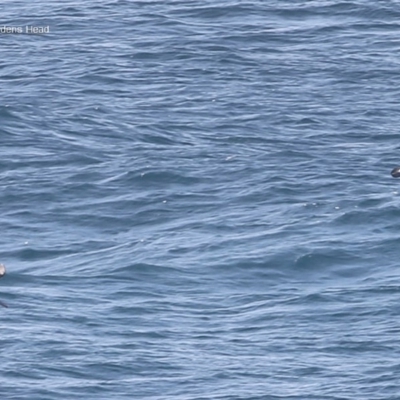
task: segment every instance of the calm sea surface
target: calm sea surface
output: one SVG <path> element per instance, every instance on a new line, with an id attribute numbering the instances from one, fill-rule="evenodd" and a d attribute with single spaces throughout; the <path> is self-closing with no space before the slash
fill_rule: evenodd
<path id="1" fill-rule="evenodd" d="M 8 269 L 0 284 L 0 299 L 10 306 L 0 309 L 0 398 L 10 400 L 106 400 L 110 399 L 177 400 L 399 400 L 400 396 L 400 181 L 390 177 L 390 170 L 400 163 L 400 1 L 271 0 L 89 1 L 7 1 L 0 6 L 0 171 L 1 261 Z M 44 30 L 43 34 L 26 32 L 26 27 Z"/>

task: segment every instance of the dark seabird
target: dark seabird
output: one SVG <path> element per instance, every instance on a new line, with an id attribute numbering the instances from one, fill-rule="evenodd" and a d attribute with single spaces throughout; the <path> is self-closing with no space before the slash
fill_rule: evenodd
<path id="1" fill-rule="evenodd" d="M 2 264 L 0 264 L 0 278 L 1 278 L 5 275 L 6 271 L 5 266 Z M 8 306 L 7 304 L 1 301 L 0 300 L 0 305 L 7 308 Z"/>
<path id="2" fill-rule="evenodd" d="M 395 168 L 391 171 L 392 178 L 393 177 L 397 178 L 400 177 L 400 167 L 397 167 Z"/>

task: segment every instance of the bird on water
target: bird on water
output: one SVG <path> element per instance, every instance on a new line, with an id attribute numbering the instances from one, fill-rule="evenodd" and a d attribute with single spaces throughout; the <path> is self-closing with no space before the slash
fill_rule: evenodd
<path id="1" fill-rule="evenodd" d="M 4 277 L 4 276 L 6 272 L 5 266 L 2 264 L 0 264 L 0 278 Z M 7 304 L 1 301 L 0 300 L 0 305 L 7 308 L 8 306 Z"/>
<path id="2" fill-rule="evenodd" d="M 400 177 L 400 167 L 397 167 L 395 168 L 391 171 L 392 178 L 393 177 L 397 178 Z"/>

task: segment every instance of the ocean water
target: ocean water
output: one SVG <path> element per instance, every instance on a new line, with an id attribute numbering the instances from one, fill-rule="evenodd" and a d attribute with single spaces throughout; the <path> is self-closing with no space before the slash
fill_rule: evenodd
<path id="1" fill-rule="evenodd" d="M 389 176 L 392 168 L 399 164 L 400 1 L 271 0 L 89 1 L 24 2 L 7 0 L 1 7 L 0 36 L 0 169 L 1 261 L 8 269 L 0 284 L 0 299 L 10 307 L 0 309 L 1 399 L 53 400 L 63 399 L 286 400 L 399 399 L 400 343 L 400 181 Z M 49 30 L 41 34 L 26 33 L 26 26 Z"/>

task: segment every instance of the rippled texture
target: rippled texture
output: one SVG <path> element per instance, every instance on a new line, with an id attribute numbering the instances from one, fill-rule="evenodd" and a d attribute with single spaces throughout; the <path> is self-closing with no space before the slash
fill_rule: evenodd
<path id="1" fill-rule="evenodd" d="M 50 35 L 1 34 L 0 165 L 2 233 L 1 260 L 9 270 L 1 282 L 1 299 L 10 306 L 0 310 L 2 366 L 0 394 L 7 399 L 175 399 L 179 400 L 344 399 L 398 399 L 400 284 L 399 272 L 400 182 L 390 177 L 390 170 L 400 162 L 398 149 L 400 13 L 399 2 L 331 1 L 122 1 L 4 2 L 1 26 L 50 25 Z"/>

